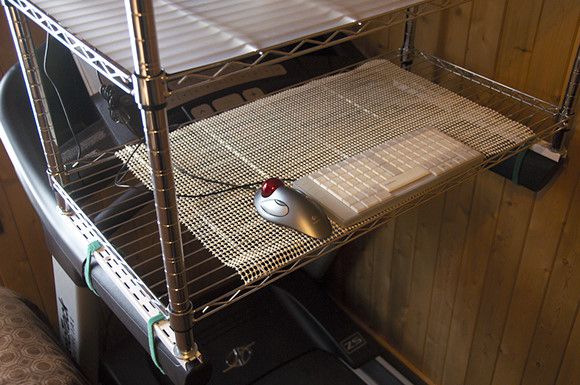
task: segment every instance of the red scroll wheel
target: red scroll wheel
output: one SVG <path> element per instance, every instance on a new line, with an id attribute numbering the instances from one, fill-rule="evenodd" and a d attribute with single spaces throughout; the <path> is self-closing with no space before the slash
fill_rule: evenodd
<path id="1" fill-rule="evenodd" d="M 261 193 L 262 197 L 268 197 L 278 188 L 284 185 L 284 184 L 280 179 L 274 178 L 270 178 L 263 182 L 262 186 L 261 187 L 262 192 Z"/>

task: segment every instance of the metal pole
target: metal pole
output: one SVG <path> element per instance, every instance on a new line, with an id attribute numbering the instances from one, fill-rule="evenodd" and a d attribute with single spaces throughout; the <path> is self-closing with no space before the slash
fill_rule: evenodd
<path id="1" fill-rule="evenodd" d="M 417 13 L 418 9 L 415 5 L 415 7 L 411 7 L 406 10 L 406 19 L 405 25 L 403 45 L 401 51 L 401 67 L 406 70 L 410 68 L 413 62 L 414 56 L 416 27 L 416 21 L 415 16 Z"/>
<path id="2" fill-rule="evenodd" d="M 66 180 L 63 170 L 62 161 L 52 119 L 50 113 L 44 89 L 42 84 L 39 66 L 35 54 L 34 45 L 28 25 L 27 20 L 19 11 L 12 6 L 5 4 L 5 9 L 9 25 L 27 89 L 32 109 L 41 143 L 47 164 L 48 170 L 47 170 L 51 185 L 55 179 L 59 184 L 64 185 Z M 59 194 L 55 194 L 58 207 L 62 212 L 66 214 L 70 213 L 66 206 L 65 202 Z"/>
<path id="3" fill-rule="evenodd" d="M 175 186 L 171 160 L 168 124 L 166 110 L 166 75 L 160 64 L 152 0 L 125 0 L 125 4 L 130 31 L 134 66 L 133 85 L 135 97 L 141 111 L 152 174 L 151 178 L 153 187 L 158 225 L 166 278 L 169 301 L 170 324 L 175 334 L 177 351 L 175 353 L 179 358 L 190 360 L 199 357 L 196 345 L 193 338 L 192 305 L 189 299 L 185 269 L 183 249 L 177 205 Z"/>
<path id="4" fill-rule="evenodd" d="M 574 64 L 565 93 L 558 116 L 558 121 L 561 122 L 568 119 L 574 115 L 574 106 L 580 85 L 580 47 L 579 47 Z M 553 149 L 559 151 L 563 149 L 566 135 L 570 130 L 568 121 L 563 129 L 556 133 L 552 141 L 552 145 Z"/>

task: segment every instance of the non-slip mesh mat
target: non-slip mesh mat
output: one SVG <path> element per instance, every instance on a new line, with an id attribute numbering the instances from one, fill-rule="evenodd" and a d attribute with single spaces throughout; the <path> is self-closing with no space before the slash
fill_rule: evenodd
<path id="1" fill-rule="evenodd" d="M 294 179 L 354 155 L 401 134 L 427 126 L 436 128 L 487 156 L 504 151 L 531 137 L 534 133 L 522 124 L 512 121 L 492 110 L 478 105 L 421 77 L 404 70 L 385 60 L 373 60 L 349 72 L 313 81 L 305 85 L 267 97 L 213 117 L 188 125 L 170 134 L 177 191 L 178 195 L 197 195 L 223 189 L 221 186 L 191 178 L 191 174 L 235 184 L 258 182 L 270 177 Z M 240 189 L 208 197 L 178 199 L 180 220 L 222 263 L 235 269 L 246 283 L 253 281 L 349 231 L 334 224 L 333 236 L 325 240 L 317 240 L 263 220 L 253 208 L 253 190 Z M 150 172 L 146 149 L 142 145 L 130 160 L 128 166 L 141 182 L 150 187 Z M 116 154 L 125 162 L 134 150 L 134 146 L 128 146 Z"/>

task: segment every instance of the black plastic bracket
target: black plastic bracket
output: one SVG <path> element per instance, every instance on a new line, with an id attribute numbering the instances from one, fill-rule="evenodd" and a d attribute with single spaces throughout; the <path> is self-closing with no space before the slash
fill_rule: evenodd
<path id="1" fill-rule="evenodd" d="M 535 192 L 542 190 L 555 177 L 563 162 L 563 157 L 558 162 L 535 152 L 529 149 L 517 156 L 514 156 L 491 168 L 492 171 L 519 185 L 523 186 Z"/>

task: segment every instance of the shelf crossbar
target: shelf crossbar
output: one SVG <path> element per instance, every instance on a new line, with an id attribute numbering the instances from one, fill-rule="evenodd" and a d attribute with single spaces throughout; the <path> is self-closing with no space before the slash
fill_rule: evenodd
<path id="1" fill-rule="evenodd" d="M 350 41 L 374 33 L 379 32 L 398 24 L 470 2 L 472 0 L 425 0 L 413 6 L 411 10 L 401 9 L 378 15 L 323 31 L 291 41 L 285 42 L 274 46 L 260 48 L 254 52 L 241 55 L 222 61 L 169 74 L 167 78 L 172 93 L 183 93 L 182 89 L 242 72 L 261 65 L 274 64 Z M 66 46 L 72 52 L 126 92 L 133 92 L 131 69 L 123 67 L 95 46 L 81 38 L 61 24 L 47 12 L 30 0 L 2 0 L 7 4 L 13 6 Z"/>
<path id="2" fill-rule="evenodd" d="M 130 72 L 117 65 L 103 53 L 93 47 L 88 43 L 79 38 L 58 23 L 59 22 L 28 0 L 4 0 L 7 5 L 13 6 L 68 48 L 72 52 L 98 71 L 104 76 L 128 93 L 132 92 Z"/>

